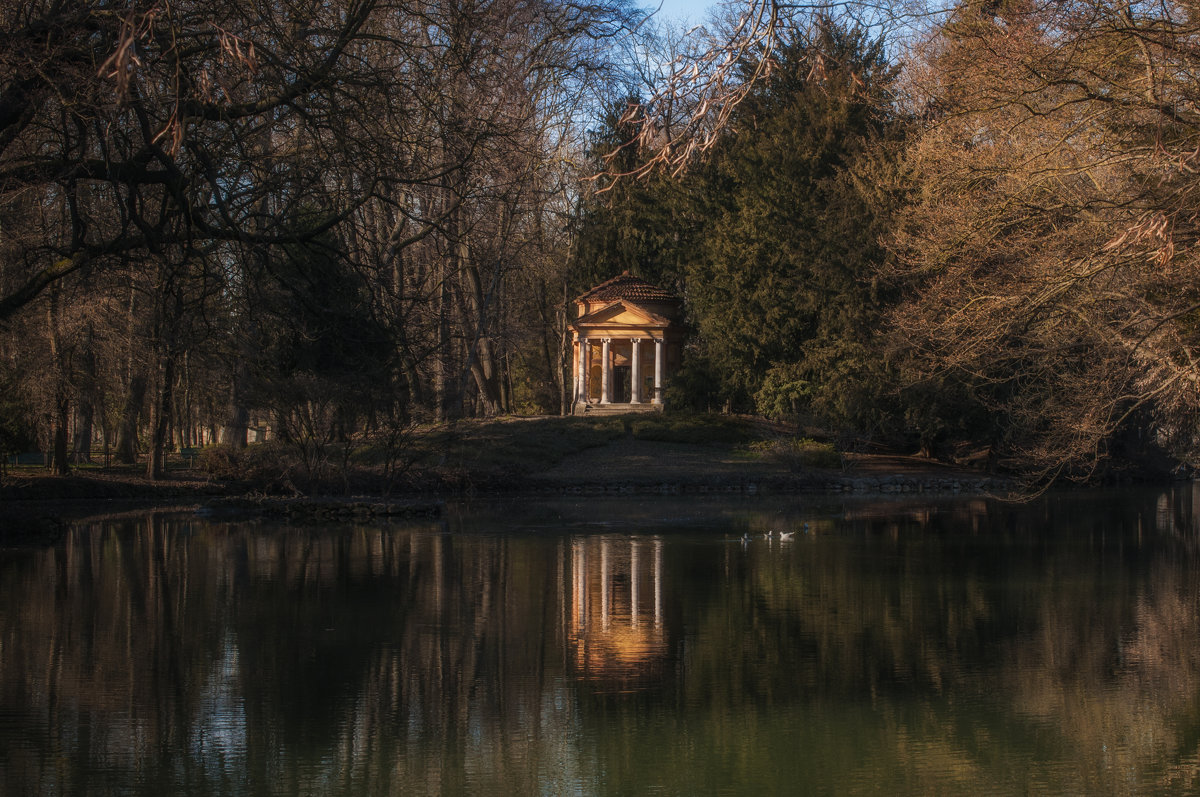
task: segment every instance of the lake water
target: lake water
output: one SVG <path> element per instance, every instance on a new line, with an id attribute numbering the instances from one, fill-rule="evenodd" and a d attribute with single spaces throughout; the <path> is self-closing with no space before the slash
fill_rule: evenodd
<path id="1" fill-rule="evenodd" d="M 174 514 L 142 514 L 77 524 L 54 546 L 0 550 L 0 795 L 356 795 L 1175 794 L 1200 789 L 1200 489 L 1190 484 L 1169 489 L 1055 494 L 1021 506 L 974 498 L 902 501 L 813 499 L 673 500 L 574 499 L 450 507 L 438 522 L 291 526 L 273 522 L 231 522 Z M 790 540 L 762 538 L 767 529 L 794 531 Z"/>

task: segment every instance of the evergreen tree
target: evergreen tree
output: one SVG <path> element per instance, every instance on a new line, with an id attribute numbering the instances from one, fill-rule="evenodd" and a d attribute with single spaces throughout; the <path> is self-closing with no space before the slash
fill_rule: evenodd
<path id="1" fill-rule="evenodd" d="M 588 155 L 593 172 L 599 175 L 591 193 L 580 201 L 570 273 L 571 288 L 577 294 L 598 283 L 626 271 L 669 289 L 680 290 L 692 247 L 695 225 L 694 203 L 688 199 L 693 183 L 687 180 L 679 181 L 661 173 L 653 173 L 639 178 L 628 176 L 643 163 L 645 156 L 634 141 L 637 131 L 635 125 L 621 121 L 627 109 L 638 102 L 637 97 L 628 97 L 610 106 L 602 116 L 598 129 L 593 132 Z"/>
<path id="2" fill-rule="evenodd" d="M 902 125 L 890 111 L 890 93 L 895 71 L 886 61 L 882 42 L 828 20 L 817 21 L 814 35 L 794 29 L 777 52 L 762 55 L 775 61 L 774 73 L 737 108 L 730 134 L 709 165 L 693 176 L 702 186 L 695 193 L 706 198 L 702 244 L 687 264 L 687 296 L 708 370 L 717 374 L 725 398 L 734 406 L 777 415 L 809 410 L 835 422 L 868 423 L 881 369 L 874 332 L 882 298 L 872 276 L 884 255 L 879 240 L 888 222 L 896 171 L 888 152 Z"/>

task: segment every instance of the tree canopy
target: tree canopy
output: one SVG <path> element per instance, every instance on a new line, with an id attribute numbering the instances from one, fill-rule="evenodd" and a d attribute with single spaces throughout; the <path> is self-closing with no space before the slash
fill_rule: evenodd
<path id="1" fill-rule="evenodd" d="M 91 440 L 161 476 L 166 450 L 219 441 L 242 446 L 255 426 L 315 440 L 475 415 L 563 411 L 569 395 L 569 299 L 625 269 L 680 293 L 692 332 L 672 399 L 814 423 L 839 434 L 949 456 L 972 450 L 1033 479 L 1096 478 L 1125 465 L 1160 467 L 1197 458 L 1199 294 L 1195 271 L 1197 9 L 1188 2 L 965 2 L 921 15 L 844 3 L 816 12 L 758 0 L 685 36 L 656 26 L 625 2 L 358 0 L 330 3 L 70 2 L 0 3 L 0 373 L 9 393 L 0 411 L 5 440 L 51 450 L 59 471 L 90 455 Z"/>

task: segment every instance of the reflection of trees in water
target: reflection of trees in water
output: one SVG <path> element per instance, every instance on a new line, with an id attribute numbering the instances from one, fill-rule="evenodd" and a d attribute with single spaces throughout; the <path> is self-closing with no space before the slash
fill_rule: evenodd
<path id="1" fill-rule="evenodd" d="M 279 575 L 255 581 L 246 591 L 247 605 L 258 609 L 235 620 L 246 675 L 269 673 L 264 691 L 246 694 L 264 728 L 279 727 L 274 733 L 251 732 L 265 747 L 254 759 L 279 764 L 276 749 L 301 762 L 322 762 L 316 767 L 279 766 L 274 778 L 297 778 L 293 789 L 328 791 L 334 772 L 347 793 L 359 793 L 368 784 L 423 793 L 531 792 L 553 774 L 566 776 L 557 748 L 570 742 L 571 707 L 562 683 L 558 591 L 558 554 L 537 541 L 444 535 L 436 531 L 410 533 L 355 530 L 349 540 L 322 531 L 302 542 L 292 533 L 256 540 L 257 568 L 268 562 Z"/>
<path id="2" fill-rule="evenodd" d="M 1036 608 L 1036 631 L 1011 646 L 1004 687 L 1013 691 L 1013 712 L 1035 728 L 1052 728 L 1075 766 L 1069 773 L 1072 782 L 1083 783 L 1088 793 L 1122 793 L 1122 777 L 1134 776 L 1141 788 L 1164 789 L 1193 788 L 1200 780 L 1200 702 L 1200 648 L 1198 644 L 1200 579 L 1191 552 L 1181 558 L 1164 551 L 1144 565 L 1144 577 L 1127 580 L 1115 565 L 1107 578 L 1091 578 L 1066 567 L 1043 580 Z"/>
<path id="3" fill-rule="evenodd" d="M 951 793 L 978 779 L 1022 789 L 1117 792 L 1130 774 L 1146 785 L 1180 788 L 1196 779 L 1200 678 L 1193 505 L 1189 486 L 1133 501 L 1051 497 L 1029 506 L 910 503 L 897 514 L 854 503 L 842 517 L 809 518 L 811 533 L 783 542 L 735 542 L 743 527 L 757 531 L 781 525 L 779 516 L 743 514 L 737 533 L 696 544 L 666 536 L 451 536 L 438 527 L 281 529 L 155 517 L 73 531 L 60 547 L 5 560 L 0 576 L 0 700 L 27 733 L 0 753 L 5 783 L 14 793 L 81 789 L 83 783 L 186 785 L 197 791 L 500 793 L 570 791 L 601 782 L 614 792 L 651 784 L 700 791 L 729 779 L 767 792 L 791 781 L 835 791 L 845 780 Z M 791 528 L 805 521 L 802 507 L 784 519 Z"/>
<path id="4" fill-rule="evenodd" d="M 228 581 L 199 577 L 210 557 L 222 555 L 179 536 L 162 516 L 152 515 L 142 521 L 72 532 L 61 546 L 10 564 L 0 576 L 0 631 L 6 641 L 0 661 L 0 693 L 4 707 L 21 716 L 27 729 L 4 755 L 11 793 L 64 793 L 132 782 L 135 773 L 149 783 L 168 774 L 160 751 L 167 743 L 181 749 L 200 749 L 204 744 L 192 719 L 202 714 L 206 687 L 223 655 L 221 636 L 199 633 L 227 600 Z M 205 769 L 211 762 L 201 756 L 190 762 L 198 782 L 222 773 Z"/>
<path id="5" fill-rule="evenodd" d="M 1200 481 L 1179 484 L 1172 489 L 1159 492 L 1156 504 L 1156 530 L 1160 533 L 1174 536 L 1192 545 L 1196 545 L 1200 540 Z"/>
<path id="6" fill-rule="evenodd" d="M 419 793 L 487 791 L 509 782 L 514 792 L 533 792 L 541 766 L 538 759 L 564 731 L 560 713 L 549 709 L 561 668 L 561 654 L 552 653 L 557 640 L 556 560 L 553 549 L 505 538 L 478 538 L 409 534 L 403 570 L 394 581 L 396 613 L 387 626 L 372 625 L 363 631 L 383 643 L 366 664 L 364 682 L 353 708 L 354 725 L 343 730 L 338 746 L 348 754 L 336 771 L 354 774 L 358 783 L 375 782 L 393 772 L 398 782 Z"/>
<path id="7" fill-rule="evenodd" d="M 899 514 L 857 504 L 845 513 L 849 521 L 812 523 L 812 532 L 787 546 L 754 538 L 746 547 L 728 545 L 721 561 L 691 567 L 683 624 L 689 628 L 680 681 L 685 696 L 673 698 L 687 731 L 675 754 L 663 754 L 639 728 L 639 712 L 621 718 L 622 734 L 598 737 L 621 749 L 604 752 L 605 761 L 655 748 L 655 758 L 628 767 L 630 772 L 672 770 L 664 781 L 704 786 L 704 771 L 735 771 L 748 790 L 778 788 L 781 763 L 815 789 L 844 790 L 850 771 L 877 789 L 894 788 L 922 793 L 960 793 L 971 784 L 989 782 L 1001 789 L 1128 793 L 1130 776 L 1157 788 L 1200 782 L 1196 769 L 1200 651 L 1193 537 L 1181 544 L 1177 529 L 1194 527 L 1191 505 L 1168 493 L 1168 503 L 1181 508 L 1166 533 L 1155 527 L 1156 493 L 1098 501 L 1095 493 L 1049 497 L 1031 505 L 908 503 Z M 778 515 L 748 521 L 753 530 L 781 526 Z M 781 751 L 770 728 L 795 748 Z M 686 751 L 704 749 L 704 761 Z"/>
<path id="8" fill-rule="evenodd" d="M 528 765 L 569 738 L 570 705 L 561 680 L 555 550 L 507 539 L 446 537 L 435 529 L 398 532 L 374 527 L 341 531 L 237 528 L 154 517 L 140 527 L 129 523 L 74 531 L 62 545 L 10 566 L 1 583 L 0 626 L 7 641 L 0 676 L 5 708 L 21 716 L 29 741 L 4 754 L 6 783 L 15 793 L 95 788 L 103 772 L 115 783 L 184 784 L 201 791 L 236 790 L 360 793 L 365 783 L 401 782 L 433 793 L 488 782 L 532 785 L 539 774 Z"/>

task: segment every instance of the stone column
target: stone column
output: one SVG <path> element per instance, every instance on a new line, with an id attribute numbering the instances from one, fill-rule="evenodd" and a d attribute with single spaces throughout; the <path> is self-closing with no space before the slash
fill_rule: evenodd
<path id="1" fill-rule="evenodd" d="M 587 381 L 587 353 L 588 341 L 586 337 L 581 335 L 579 339 L 578 373 L 576 385 L 576 401 L 583 404 L 588 404 Z"/>
<path id="2" fill-rule="evenodd" d="M 664 359 L 665 347 L 663 338 L 655 338 L 654 392 L 652 404 L 663 404 L 663 389 Z"/>
<path id="3" fill-rule="evenodd" d="M 631 369 L 632 373 L 631 392 L 631 403 L 637 404 L 641 402 L 641 385 L 642 381 L 641 377 L 640 338 L 633 338 L 631 341 L 632 352 L 631 357 Z"/>
<path id="4" fill-rule="evenodd" d="M 611 363 L 610 338 L 602 338 L 602 355 L 601 395 L 600 404 L 611 404 Z"/>

